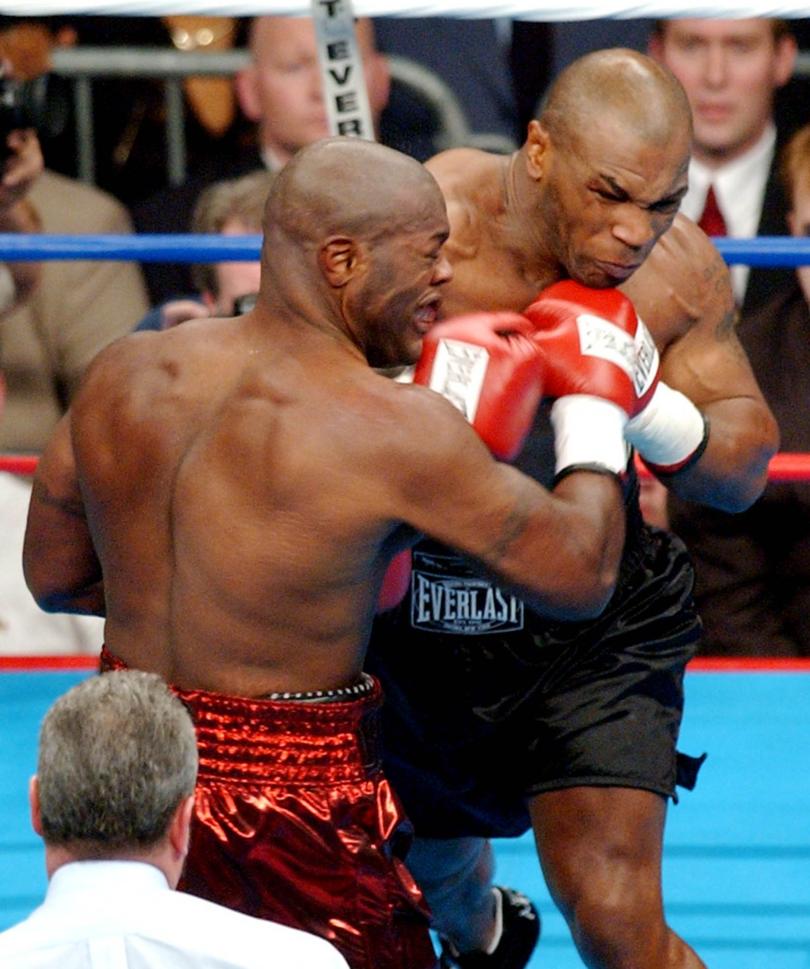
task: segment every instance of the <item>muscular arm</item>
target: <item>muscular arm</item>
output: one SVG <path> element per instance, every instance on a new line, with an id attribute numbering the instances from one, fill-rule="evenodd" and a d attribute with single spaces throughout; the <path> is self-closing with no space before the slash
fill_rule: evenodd
<path id="1" fill-rule="evenodd" d="M 59 423 L 39 463 L 33 485 L 23 551 L 23 568 L 27 584 L 40 607 L 47 611 L 105 615 L 103 583 L 100 564 L 96 555 L 87 522 L 77 477 L 70 434 L 70 412 Z"/>
<path id="2" fill-rule="evenodd" d="M 588 472 L 574 472 L 562 480 L 552 494 L 515 468 L 494 460 L 464 419 L 448 402 L 421 388 L 401 388 L 408 397 L 409 433 L 399 439 L 399 446 L 409 445 L 401 454 L 395 479 L 398 483 L 401 517 L 422 532 L 477 559 L 498 582 L 507 585 L 538 612 L 557 618 L 576 619 L 597 615 L 605 607 L 614 589 L 624 538 L 624 512 L 620 486 L 614 476 Z"/>
<path id="3" fill-rule="evenodd" d="M 667 486 L 678 496 L 732 513 L 746 509 L 761 493 L 767 480 L 767 465 L 779 445 L 777 424 L 764 399 L 735 332 L 736 313 L 727 269 L 717 250 L 694 224 L 681 216 L 659 242 L 646 262 L 623 288 L 654 335 L 661 352 L 663 380 L 690 398 L 709 420 L 710 430 L 707 447 L 697 462 L 666 479 Z"/>

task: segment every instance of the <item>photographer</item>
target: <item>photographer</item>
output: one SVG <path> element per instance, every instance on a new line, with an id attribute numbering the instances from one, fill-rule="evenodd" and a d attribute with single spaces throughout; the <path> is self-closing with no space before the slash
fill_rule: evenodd
<path id="1" fill-rule="evenodd" d="M 5 144 L 6 154 L 0 179 L 0 233 L 34 233 L 40 231 L 41 225 L 37 212 L 27 198 L 30 187 L 43 170 L 43 158 L 36 132 L 30 130 L 13 130 L 7 135 Z M 0 262 L 0 314 L 5 313 L 26 300 L 40 279 L 41 268 L 38 262 L 25 261 L 21 262 Z"/>

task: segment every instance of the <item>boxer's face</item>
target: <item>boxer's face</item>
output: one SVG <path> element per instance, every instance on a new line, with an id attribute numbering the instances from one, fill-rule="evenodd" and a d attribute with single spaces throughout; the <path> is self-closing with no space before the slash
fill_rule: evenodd
<path id="1" fill-rule="evenodd" d="M 436 323 L 440 309 L 441 289 L 452 277 L 452 270 L 443 249 L 449 230 L 443 201 L 439 197 L 397 230 L 374 242 L 368 271 L 362 287 L 362 303 L 357 314 L 361 319 L 364 332 L 362 340 L 371 366 L 388 367 L 413 363 L 419 358 L 423 336 Z"/>
<path id="2" fill-rule="evenodd" d="M 619 286 L 641 265 L 658 239 L 671 225 L 688 184 L 689 134 L 687 129 L 665 143 L 654 143 L 616 125 L 612 118 L 590 127 L 587 133 L 560 147 L 553 147 L 540 186 L 542 212 L 547 224 L 546 234 L 555 248 L 555 255 L 570 276 L 586 285 L 600 287 Z"/>
<path id="3" fill-rule="evenodd" d="M 792 37 L 775 38 L 772 20 L 764 18 L 738 20 L 682 19 L 667 21 L 662 34 L 651 41 L 651 52 L 675 74 L 686 91 L 693 112 L 695 156 L 708 164 L 720 164 L 730 161 L 752 147 L 762 135 L 772 116 L 774 93 L 791 77 L 796 55 L 796 44 Z"/>
<path id="4" fill-rule="evenodd" d="M 794 187 L 794 197 L 792 209 L 788 214 L 788 222 L 792 236 L 805 237 L 810 236 L 810 175 Z M 801 267 L 796 270 L 798 279 L 805 298 L 810 306 L 810 267 Z"/>

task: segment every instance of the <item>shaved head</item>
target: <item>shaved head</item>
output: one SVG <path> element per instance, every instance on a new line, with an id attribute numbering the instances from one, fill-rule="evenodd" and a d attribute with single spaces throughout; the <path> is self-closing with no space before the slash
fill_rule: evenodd
<path id="1" fill-rule="evenodd" d="M 614 123 L 653 144 L 665 144 L 674 137 L 691 131 L 691 113 L 689 103 L 681 85 L 670 71 L 649 57 L 628 49 L 617 48 L 597 51 L 580 58 L 563 70 L 546 97 L 540 116 L 541 123 L 556 141 L 570 142 L 574 137 L 587 135 L 595 123 Z"/>
<path id="2" fill-rule="evenodd" d="M 399 152 L 376 143 L 353 138 L 329 138 L 299 151 L 276 178 L 268 199 L 266 219 L 267 228 L 279 230 L 292 240 L 313 243 L 329 235 L 340 233 L 369 240 L 397 231 L 407 230 L 409 223 L 418 221 L 432 210 L 444 211 L 444 201 L 437 183 L 421 163 Z"/>
<path id="3" fill-rule="evenodd" d="M 314 320 L 313 325 L 342 332 L 373 367 L 397 366 L 418 360 L 423 334 L 439 314 L 440 288 L 453 274 L 442 248 L 449 232 L 446 203 L 436 180 L 418 160 L 374 142 L 344 136 L 321 140 L 300 150 L 275 177 L 266 205 L 259 303 L 284 316 Z"/>

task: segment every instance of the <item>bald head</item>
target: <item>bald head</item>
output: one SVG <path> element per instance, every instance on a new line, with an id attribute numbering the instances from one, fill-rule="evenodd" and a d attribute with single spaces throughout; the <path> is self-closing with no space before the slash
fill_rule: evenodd
<path id="1" fill-rule="evenodd" d="M 413 362 L 418 358 L 424 333 L 437 317 L 441 286 L 453 275 L 442 248 L 449 232 L 445 202 L 435 178 L 415 159 L 374 142 L 351 138 L 329 138 L 300 150 L 276 177 L 267 200 L 259 304 L 270 310 L 269 316 L 310 324 L 314 329 L 342 334 L 375 367 L 391 367 Z"/>
<path id="2" fill-rule="evenodd" d="M 671 72 L 653 59 L 632 50 L 619 48 L 596 51 L 576 60 L 561 73 L 549 91 L 539 120 L 556 141 L 567 140 L 576 135 L 590 131 L 595 123 L 607 121 L 653 144 L 663 145 L 675 138 L 682 140 L 685 134 L 691 135 L 691 111 L 683 88 Z"/>
<path id="3" fill-rule="evenodd" d="M 266 223 L 270 230 L 278 230 L 291 240 L 300 243 L 314 243 L 328 235 L 339 234 L 370 240 L 394 232 L 405 231 L 431 213 L 444 211 L 444 201 L 436 182 L 424 167 L 413 158 L 374 142 L 351 138 L 330 138 L 318 142 L 298 152 L 276 178 L 268 199 Z"/>

